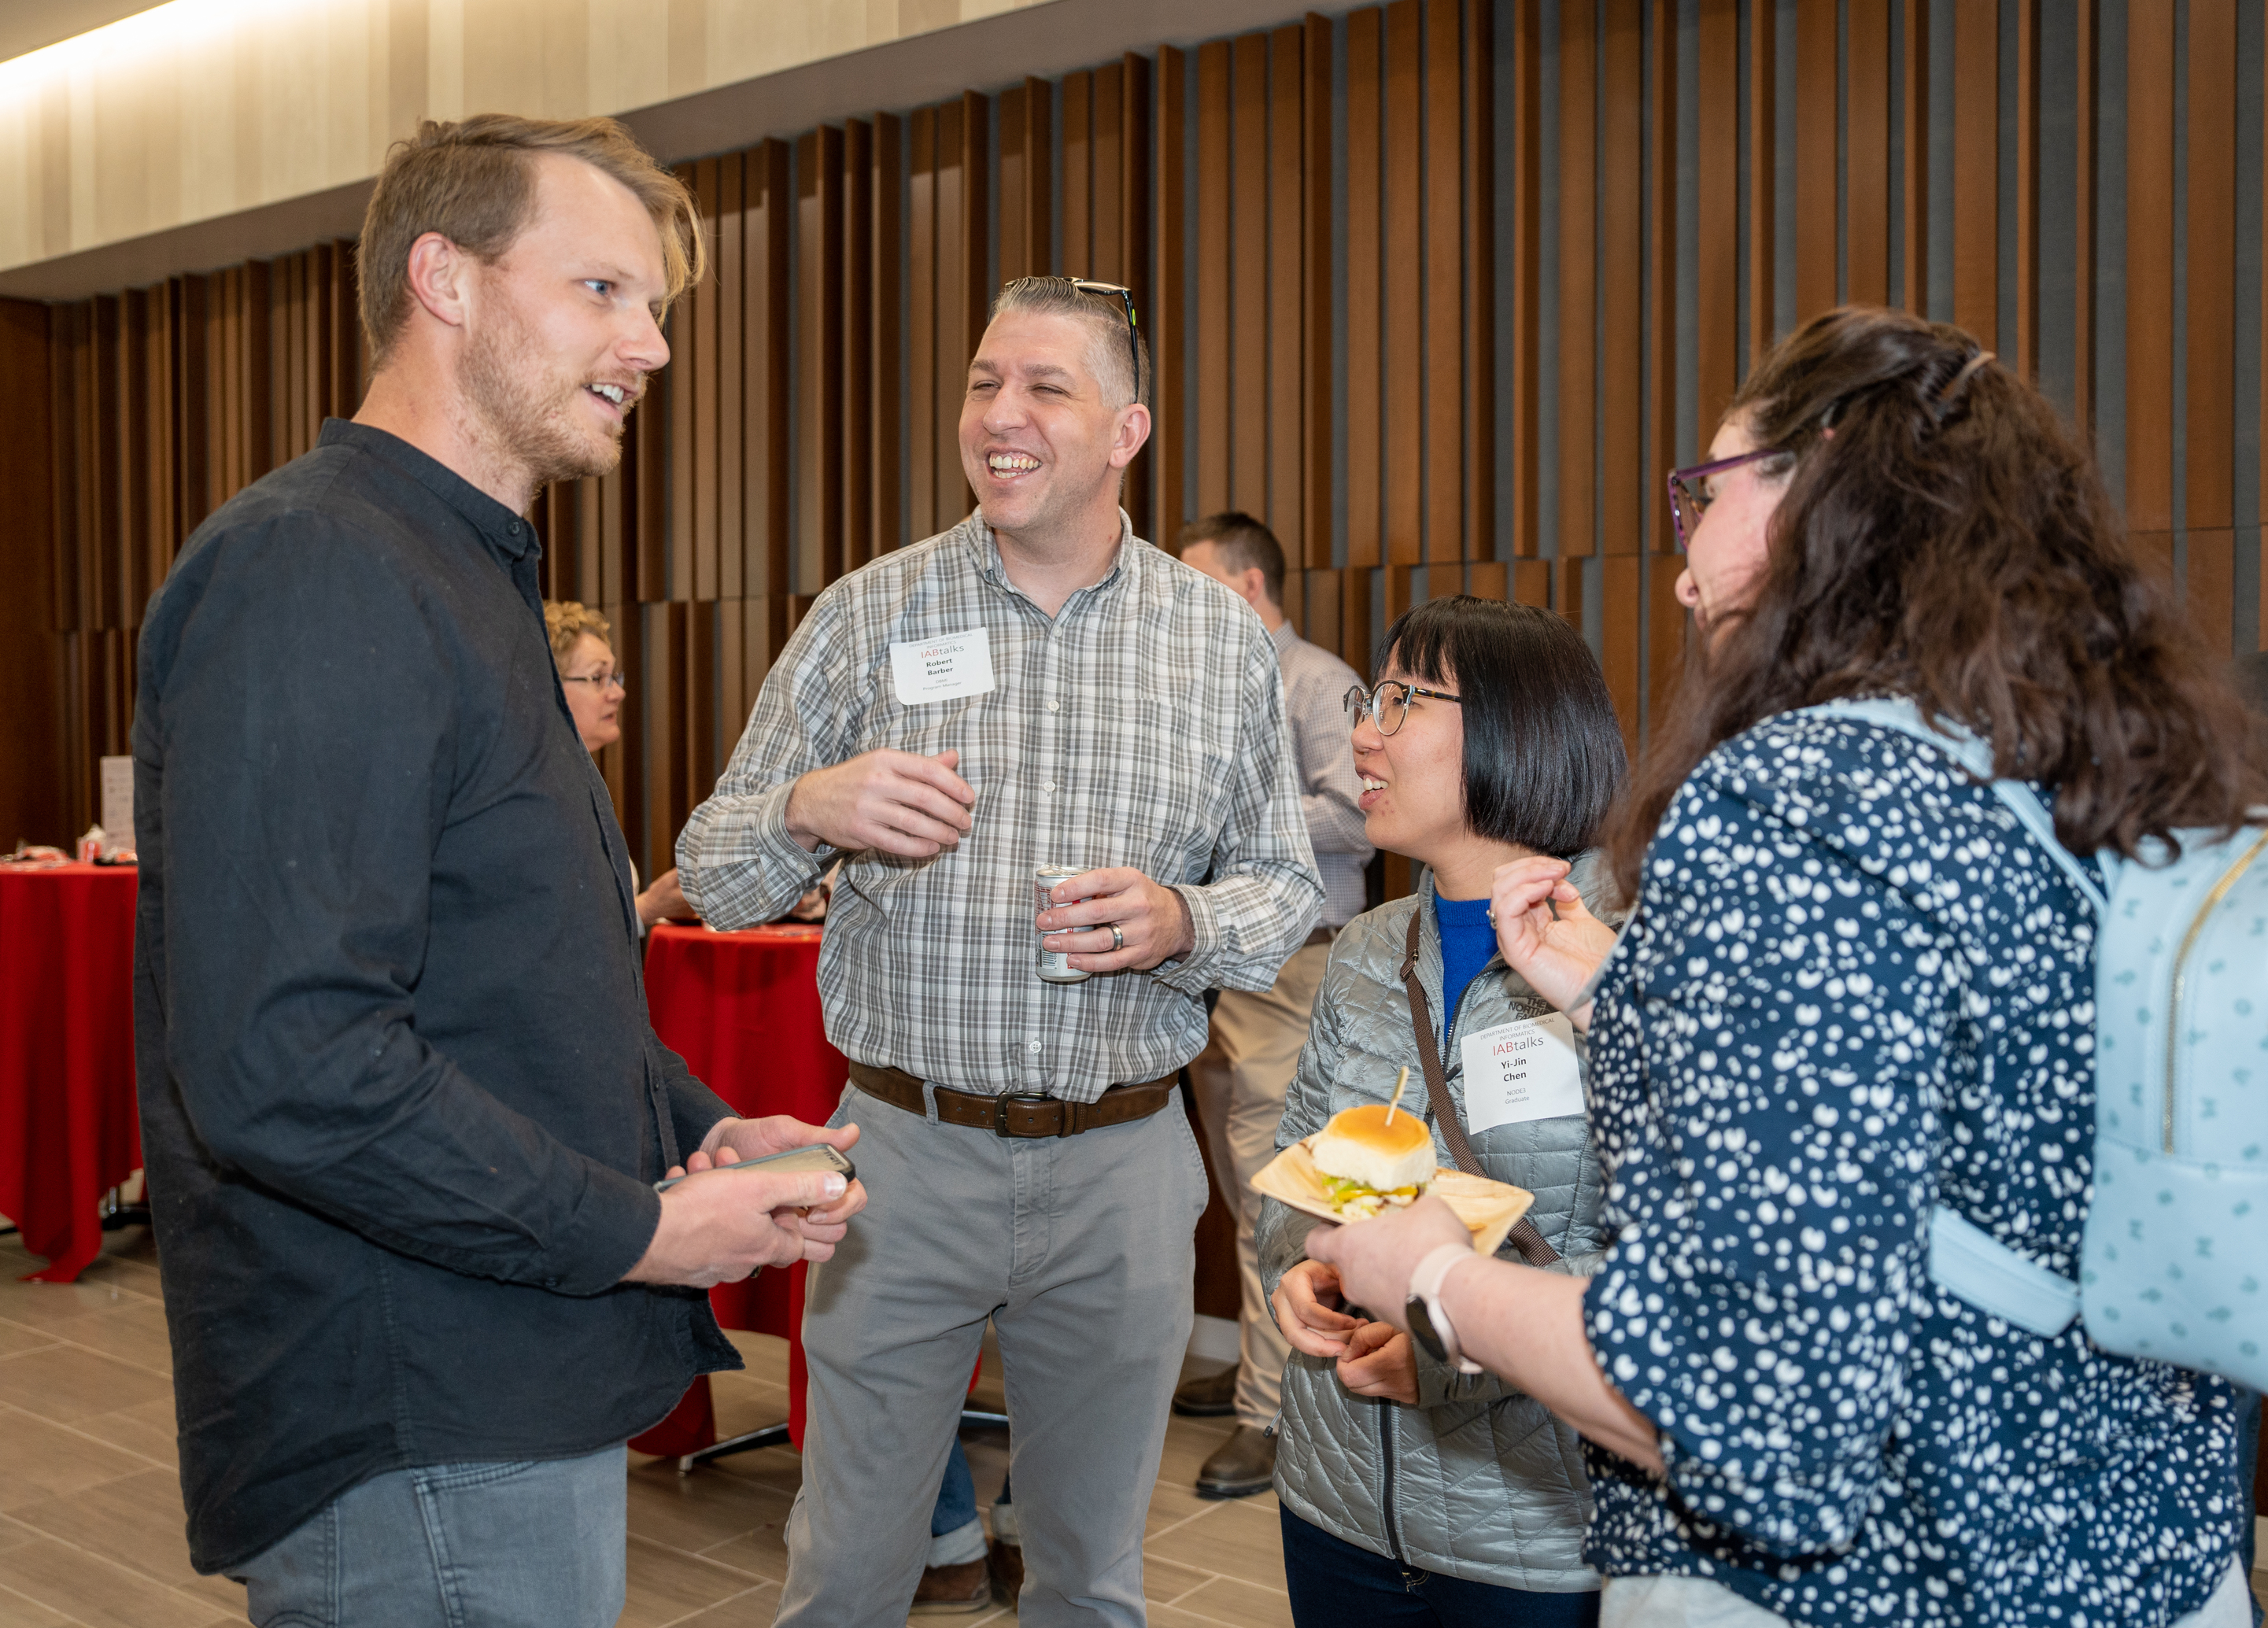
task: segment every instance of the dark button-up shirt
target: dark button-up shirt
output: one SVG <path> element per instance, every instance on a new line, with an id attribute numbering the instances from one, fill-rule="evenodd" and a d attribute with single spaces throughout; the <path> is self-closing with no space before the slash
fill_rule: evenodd
<path id="1" fill-rule="evenodd" d="M 738 1364 L 699 1295 L 619 1284 L 652 1241 L 659 1205 L 650 1183 L 730 1110 L 655 1039 L 645 1017 L 628 857 L 608 799 L 565 709 L 540 615 L 537 539 L 524 521 L 434 460 L 384 431 L 333 421 L 314 450 L 235 497 L 192 536 L 145 620 L 133 741 L 140 878 L 136 965 L 137 1053 L 144 1145 L 174 1359 L 182 1479 L 196 1566 L 221 1570 L 258 1553 L 361 1479 L 412 1464 L 575 1456 L 621 1440 L 665 1414 L 696 1373 Z"/>

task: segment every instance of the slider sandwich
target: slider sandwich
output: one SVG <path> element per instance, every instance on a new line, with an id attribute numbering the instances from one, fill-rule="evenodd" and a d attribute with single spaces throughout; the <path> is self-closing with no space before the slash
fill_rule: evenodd
<path id="1" fill-rule="evenodd" d="M 1310 1154 L 1322 1182 L 1326 1201 L 1344 1221 L 1369 1219 L 1388 1209 L 1407 1206 L 1425 1192 L 1437 1168 L 1432 1134 L 1415 1115 L 1372 1103 L 1337 1113 L 1311 1143 Z"/>

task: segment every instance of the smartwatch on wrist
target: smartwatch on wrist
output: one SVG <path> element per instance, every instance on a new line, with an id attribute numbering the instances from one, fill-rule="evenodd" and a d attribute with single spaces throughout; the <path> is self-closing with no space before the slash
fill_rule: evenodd
<path id="1" fill-rule="evenodd" d="M 1440 1298 L 1447 1274 L 1460 1261 L 1474 1257 L 1469 1244 L 1450 1243 L 1440 1245 L 1420 1260 L 1410 1277 L 1404 1313 L 1413 1339 L 1434 1359 L 1448 1364 L 1460 1373 L 1469 1375 L 1482 1374 L 1482 1366 L 1462 1355 L 1454 1329 Z"/>

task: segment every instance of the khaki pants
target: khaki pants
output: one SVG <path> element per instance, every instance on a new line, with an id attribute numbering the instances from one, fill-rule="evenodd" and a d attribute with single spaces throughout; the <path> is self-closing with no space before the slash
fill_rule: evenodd
<path id="1" fill-rule="evenodd" d="M 1262 1197 L 1250 1188 L 1251 1178 L 1276 1155 L 1276 1136 L 1327 964 L 1329 945 L 1304 946 L 1285 964 L 1273 988 L 1263 993 L 1222 991 L 1212 1016 L 1210 1044 L 1189 1068 L 1223 1199 L 1237 1217 L 1236 1241 L 1241 1283 L 1240 1340 L 1241 1364 L 1234 1409 L 1240 1423 L 1257 1429 L 1270 1425 L 1280 1406 L 1280 1381 L 1289 1347 L 1270 1316 L 1258 1271 L 1255 1237 Z"/>

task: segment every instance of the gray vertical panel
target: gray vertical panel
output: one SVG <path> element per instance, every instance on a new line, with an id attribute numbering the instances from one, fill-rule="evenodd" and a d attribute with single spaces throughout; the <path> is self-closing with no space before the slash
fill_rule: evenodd
<path id="1" fill-rule="evenodd" d="M 1494 51 L 1493 211 L 1495 288 L 1488 292 L 1498 307 L 1493 328 L 1495 347 L 1494 378 L 1499 396 L 1496 414 L 1495 545 L 1492 557 L 1509 562 L 1516 526 L 1516 462 L 1513 436 L 1515 416 L 1506 395 L 1516 376 L 1517 326 L 1509 320 L 1511 292 L 1516 275 L 1519 190 L 1514 133 L 1521 113 L 1512 0 L 1489 0 L 1495 9 L 1491 37 Z M 1345 56 L 1343 26 L 1338 72 L 1344 81 Z M 1346 166 L 1335 159 L 1336 175 L 1343 180 Z"/>
<path id="2" fill-rule="evenodd" d="M 2095 442 L 2098 464 L 2113 499 L 2124 503 L 2126 387 L 2125 347 L 2126 97 L 2126 17 L 2124 5 L 2104 0 L 2099 9 L 2098 151 L 2095 256 L 2096 298 L 2095 326 L 2096 371 Z"/>
<path id="3" fill-rule="evenodd" d="M 1183 318 L 1182 325 L 1184 407 L 1182 515 L 1199 515 L 1198 448 L 1195 431 L 1196 383 L 1202 365 L 1198 338 L 1198 210 L 1199 186 L 1198 51 L 1193 47 L 1184 52 L 1183 122 Z M 1056 264 L 1059 266 L 1064 216 L 1061 195 L 1065 167 L 1060 158 L 1064 126 L 1059 80 L 1049 128 L 1057 155 L 1051 166 L 1053 187 L 1051 213 L 1053 240 L 1057 246 Z"/>
<path id="4" fill-rule="evenodd" d="M 1559 283 L 1559 93 L 1561 21 L 1558 0 L 1542 0 L 1539 8 L 1539 193 L 1536 385 L 1537 475 L 1536 533 L 1540 556 L 1555 559 L 1559 556 L 1557 416 L 1550 405 L 1557 400 Z"/>
<path id="5" fill-rule="evenodd" d="M 1954 256 L 1953 205 L 1955 166 L 1954 43 L 1957 0 L 1931 0 L 1929 26 L 1928 146 L 1928 268 L 1927 314 L 1933 321 L 1951 321 Z"/>
<path id="6" fill-rule="evenodd" d="M 1796 186 L 1795 137 L 1799 92 L 1796 69 L 1797 0 L 1776 0 L 1773 19 L 1777 32 L 1774 43 L 1775 112 L 1774 143 L 1774 311 L 1780 335 L 1787 331 L 1796 308 Z"/>
<path id="7" fill-rule="evenodd" d="M 1698 160 L 1698 75 L 1697 37 L 1699 0 L 1678 0 L 1676 42 L 1676 142 L 1675 365 L 1678 379 L 1686 383 L 1675 394 L 1676 464 L 1697 461 L 1696 449 L 1705 434 L 1697 424 L 1697 402 L 1690 382 L 1697 375 Z"/>
<path id="8" fill-rule="evenodd" d="M 2038 362 L 2040 387 L 2067 416 L 2075 404 L 2076 257 L 2077 99 L 2077 26 L 2073 11 L 2063 4 L 2041 6 L 2039 35 L 2038 251 Z"/>

